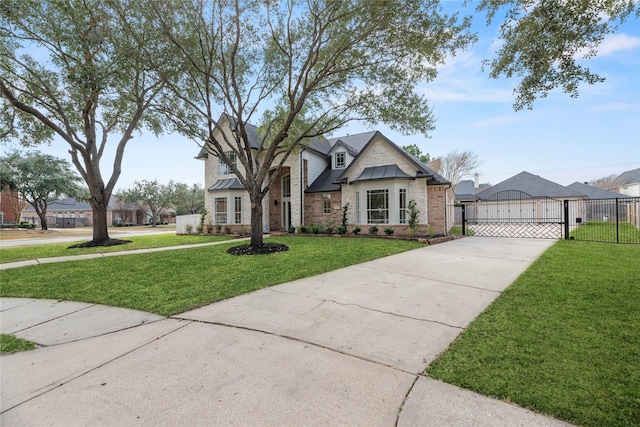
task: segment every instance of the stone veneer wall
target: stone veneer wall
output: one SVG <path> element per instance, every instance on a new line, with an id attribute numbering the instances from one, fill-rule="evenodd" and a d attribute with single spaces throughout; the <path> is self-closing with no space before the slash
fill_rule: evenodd
<path id="1" fill-rule="evenodd" d="M 325 225 L 330 222 L 333 223 L 336 227 L 341 225 L 342 221 L 342 196 L 340 192 L 332 192 L 328 193 L 317 193 L 305 194 L 304 202 L 305 216 L 305 225 L 317 224 L 321 224 Z M 331 213 L 327 214 L 323 213 L 323 194 L 331 194 Z"/>

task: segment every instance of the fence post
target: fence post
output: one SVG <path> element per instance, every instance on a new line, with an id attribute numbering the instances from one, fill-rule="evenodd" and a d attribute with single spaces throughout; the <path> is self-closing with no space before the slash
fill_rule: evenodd
<path id="1" fill-rule="evenodd" d="M 564 229 L 564 239 L 567 240 L 569 239 L 569 201 L 565 199 L 563 203 L 563 207 L 564 215 L 563 213 Z"/>
<path id="2" fill-rule="evenodd" d="M 616 243 L 619 243 L 619 206 L 618 204 L 619 198 L 616 198 L 615 201 L 615 210 L 616 230 Z"/>
<path id="3" fill-rule="evenodd" d="M 465 209 L 466 205 L 463 203 L 461 207 L 462 211 L 462 235 L 465 236 L 466 236 L 466 218 Z"/>

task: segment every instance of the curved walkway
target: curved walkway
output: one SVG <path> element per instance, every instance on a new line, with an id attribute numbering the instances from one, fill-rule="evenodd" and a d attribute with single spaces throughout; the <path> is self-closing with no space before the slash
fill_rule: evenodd
<path id="1" fill-rule="evenodd" d="M 430 246 L 239 296 L 165 319 L 148 319 L 142 325 L 31 351 L 2 356 L 2 391 L 0 425 L 323 425 L 412 426 L 494 425 L 559 426 L 565 423 L 425 377 L 423 373 L 427 365 L 534 260 L 554 241 L 495 238 L 467 238 Z M 94 330 L 89 321 L 75 321 L 76 327 Z M 4 329 L 7 310 L 4 298 L 0 326 Z M 64 325 L 61 316 L 51 324 Z"/>

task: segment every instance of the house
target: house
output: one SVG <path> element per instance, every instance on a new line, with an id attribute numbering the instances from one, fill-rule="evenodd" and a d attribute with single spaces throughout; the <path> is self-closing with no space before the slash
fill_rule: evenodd
<path id="1" fill-rule="evenodd" d="M 55 201 L 48 204 L 47 213 L 47 223 L 49 227 L 56 228 L 70 228 L 88 226 L 93 226 L 93 211 L 89 203 L 85 201 L 67 197 Z M 128 224 L 135 225 L 142 225 L 148 221 L 148 214 L 133 204 L 125 203 L 112 197 L 107 210 L 107 223 L 115 226 Z M 33 207 L 29 205 L 22 213 L 23 220 L 38 224 L 40 220 Z"/>
<path id="2" fill-rule="evenodd" d="M 460 203 L 477 201 L 478 197 L 475 195 L 479 192 L 489 188 L 492 185 L 488 184 L 479 184 L 479 174 L 475 173 L 474 180 L 463 180 L 458 183 L 455 188 L 455 196 L 456 202 Z"/>
<path id="3" fill-rule="evenodd" d="M 17 192 L 13 191 L 7 186 L 2 189 L 0 193 L 0 224 L 18 223 L 20 218 L 16 218 L 16 207 L 19 211 L 19 200 Z"/>
<path id="4" fill-rule="evenodd" d="M 626 171 L 621 174 L 614 180 L 615 186 L 609 189 L 611 190 L 628 196 L 635 197 L 640 197 L 640 168 Z"/>
<path id="5" fill-rule="evenodd" d="M 266 229 L 273 231 L 287 231 L 300 225 L 323 224 L 340 225 L 344 208 L 346 204 L 348 229 L 359 227 L 365 232 L 370 227 L 393 228 L 397 235 L 408 229 L 408 202 L 415 199 L 419 212 L 419 224 L 435 234 L 446 234 L 452 223 L 452 205 L 454 197 L 450 182 L 406 152 L 377 130 L 358 134 L 316 140 L 296 153 L 291 154 L 279 172 L 274 166 L 272 173 L 277 173 L 263 201 L 263 223 Z M 206 194 L 205 205 L 211 213 L 214 224 L 226 224 L 233 230 L 250 228 L 250 206 L 248 193 L 226 164 L 203 148 L 196 158 L 204 161 Z M 224 141 L 221 128 L 232 141 L 234 126 L 228 116 L 222 114 L 215 139 Z M 253 149 L 259 149 L 257 129 L 247 125 L 248 141 Z"/>
<path id="6" fill-rule="evenodd" d="M 610 199 L 630 197 L 620 193 L 604 189 L 586 184 L 587 183 L 574 182 L 566 187 L 577 192 L 585 196 L 590 199 Z"/>

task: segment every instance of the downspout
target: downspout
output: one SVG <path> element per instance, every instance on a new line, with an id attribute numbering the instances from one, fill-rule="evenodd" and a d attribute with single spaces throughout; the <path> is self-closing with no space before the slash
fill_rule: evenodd
<path id="1" fill-rule="evenodd" d="M 447 236 L 449 231 L 447 214 L 448 212 L 448 193 L 445 188 L 445 207 L 444 205 L 445 211 L 445 220 L 444 227 L 445 225 L 444 235 Z M 447 189 L 451 189 L 452 187 L 451 183 L 450 183 Z"/>

